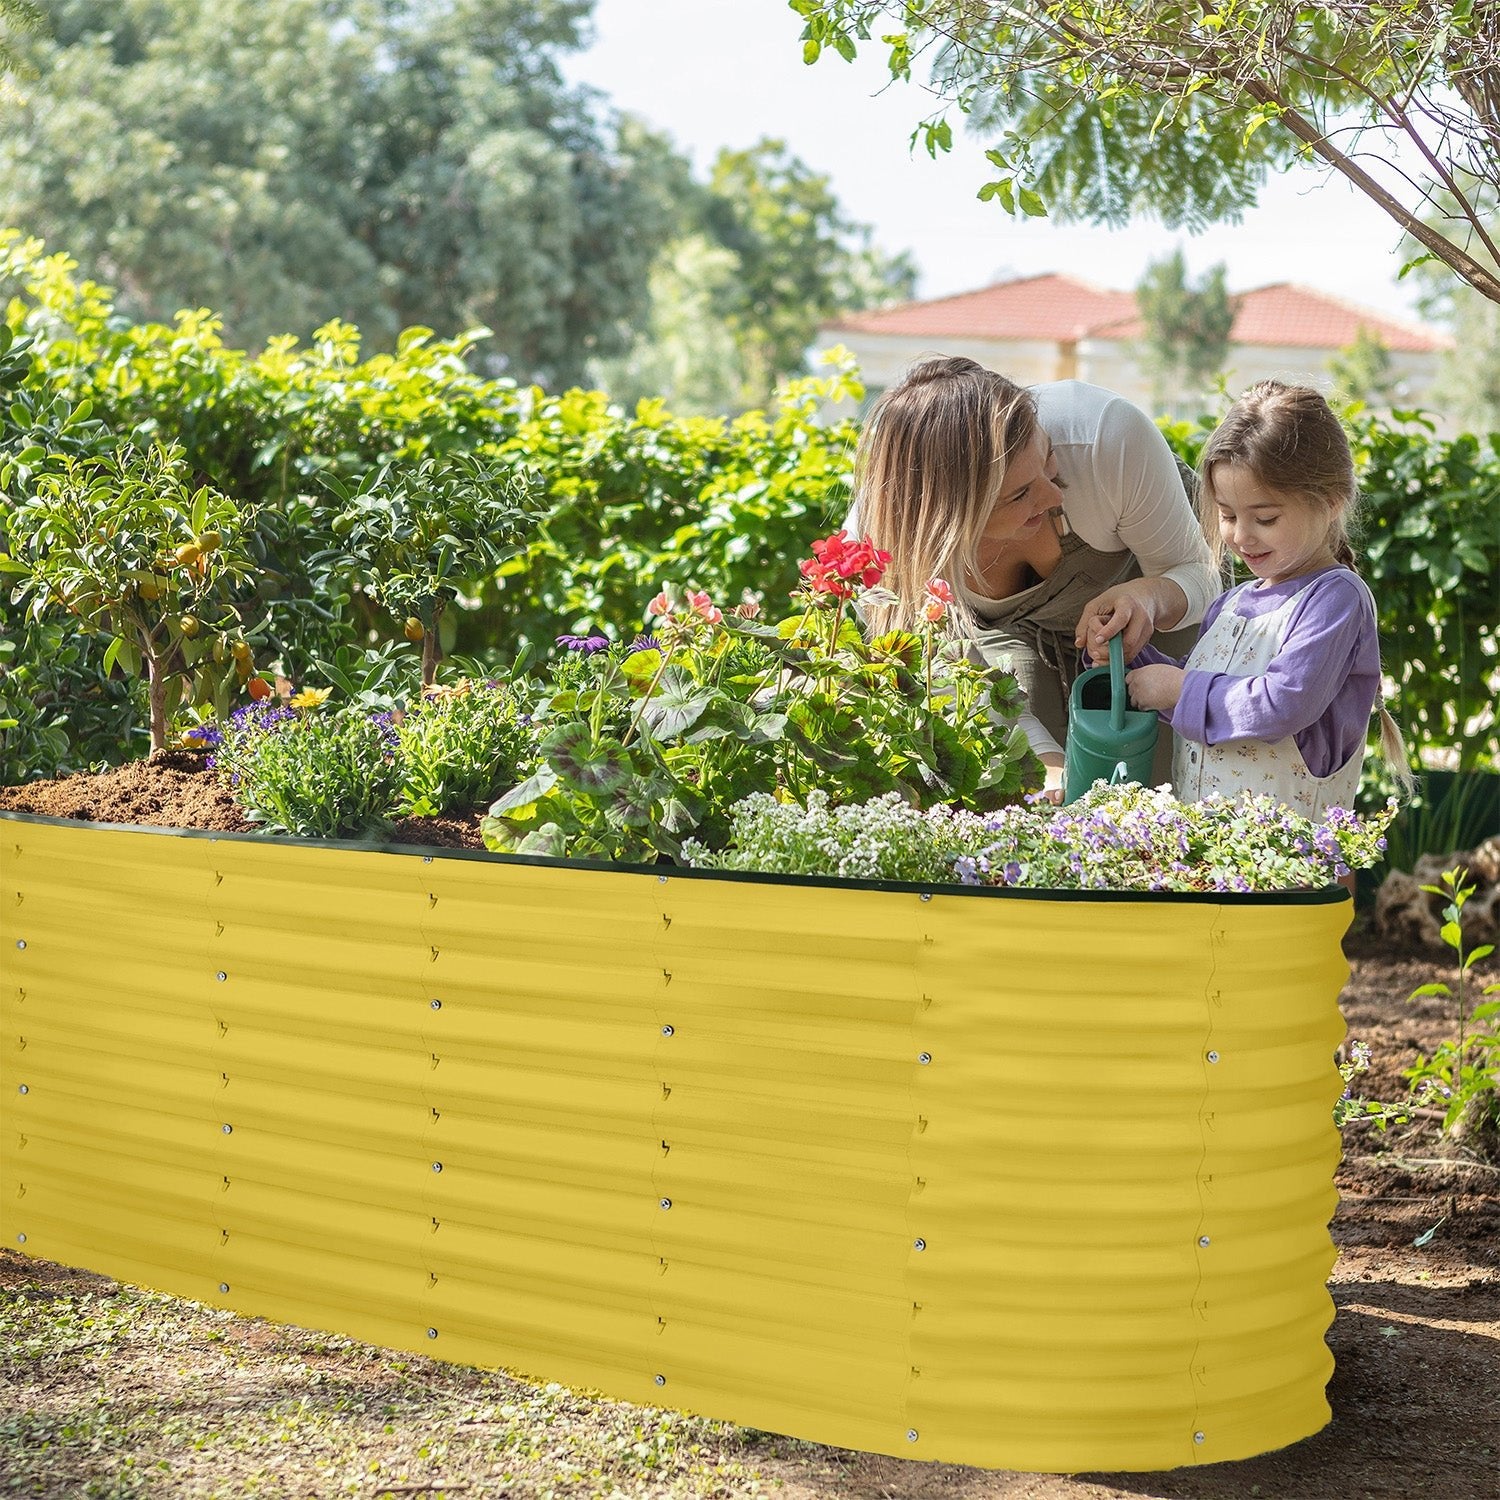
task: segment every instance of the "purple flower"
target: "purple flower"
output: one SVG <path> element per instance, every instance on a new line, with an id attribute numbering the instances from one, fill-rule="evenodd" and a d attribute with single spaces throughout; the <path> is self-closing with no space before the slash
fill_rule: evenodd
<path id="1" fill-rule="evenodd" d="M 566 634 L 556 637 L 556 643 L 571 652 L 577 652 L 590 655 L 609 648 L 611 643 L 607 637 L 599 635 L 583 636 Z"/>

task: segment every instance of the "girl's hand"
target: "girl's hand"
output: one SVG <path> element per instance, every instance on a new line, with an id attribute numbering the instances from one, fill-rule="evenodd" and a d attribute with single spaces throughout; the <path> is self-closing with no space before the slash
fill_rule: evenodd
<path id="1" fill-rule="evenodd" d="M 1185 672 L 1182 668 L 1163 664 L 1153 664 L 1131 670 L 1126 673 L 1126 687 L 1131 704 L 1139 709 L 1171 713 L 1180 699 Z"/>

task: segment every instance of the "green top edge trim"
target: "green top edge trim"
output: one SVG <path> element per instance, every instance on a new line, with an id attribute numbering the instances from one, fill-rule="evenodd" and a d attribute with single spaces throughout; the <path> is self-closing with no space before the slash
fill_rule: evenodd
<path id="1" fill-rule="evenodd" d="M 672 865 L 639 865 L 597 860 L 559 858 L 375 841 L 306 839 L 293 836 L 98 822 L 0 810 L 0 821 L 99 831 L 116 831 L 179 838 L 343 850 L 401 856 L 578 870 L 635 876 L 839 890 L 861 890 L 992 899 L 1243 906 L 1281 905 L 1290 906 L 1327 905 L 1353 900 L 1349 892 L 1337 884 L 1319 889 L 1278 892 L 1164 892 L 992 887 L 942 883 L 845 879 L 833 876 L 767 874 L 692 868 Z"/>

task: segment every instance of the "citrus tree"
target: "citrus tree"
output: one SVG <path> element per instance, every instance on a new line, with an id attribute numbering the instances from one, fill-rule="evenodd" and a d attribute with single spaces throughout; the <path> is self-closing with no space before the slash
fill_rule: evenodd
<path id="1" fill-rule="evenodd" d="M 431 687 L 442 655 L 441 628 L 444 613 L 465 585 L 493 572 L 524 548 L 529 530 L 546 512 L 539 478 L 486 457 L 457 453 L 400 464 L 382 464 L 353 486 L 330 474 L 323 481 L 342 506 L 331 525 L 343 548 L 342 560 L 356 572 L 361 588 L 398 621 L 407 639 L 422 642 L 422 684 Z"/>
<path id="2" fill-rule="evenodd" d="M 22 452 L 16 463 L 30 481 L 6 518 L 10 552 L 0 555 L 0 570 L 16 576 L 12 597 L 37 621 L 50 613 L 69 614 L 80 630 L 109 636 L 103 670 L 146 677 L 152 750 L 165 749 L 171 717 L 183 703 L 226 709 L 235 682 L 258 683 L 233 594 L 252 572 L 245 544 L 246 516 L 234 501 L 204 484 L 195 485 L 180 447 L 155 442 L 145 447 L 128 445 L 100 454 Z M 28 461 L 48 464 L 40 472 L 28 472 Z"/>

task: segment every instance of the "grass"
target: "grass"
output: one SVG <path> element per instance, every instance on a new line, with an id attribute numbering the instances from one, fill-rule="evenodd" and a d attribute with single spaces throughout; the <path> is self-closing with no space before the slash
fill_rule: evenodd
<path id="1" fill-rule="evenodd" d="M 82 1500 L 149 1500 L 414 1495 L 424 1500 L 487 1500 L 491 1497 L 722 1497 L 761 1496 L 780 1488 L 760 1468 L 813 1446 L 720 1423 L 578 1394 L 555 1384 L 539 1384 L 272 1324 L 8 1256 L 0 1269 L 0 1495 Z"/>

